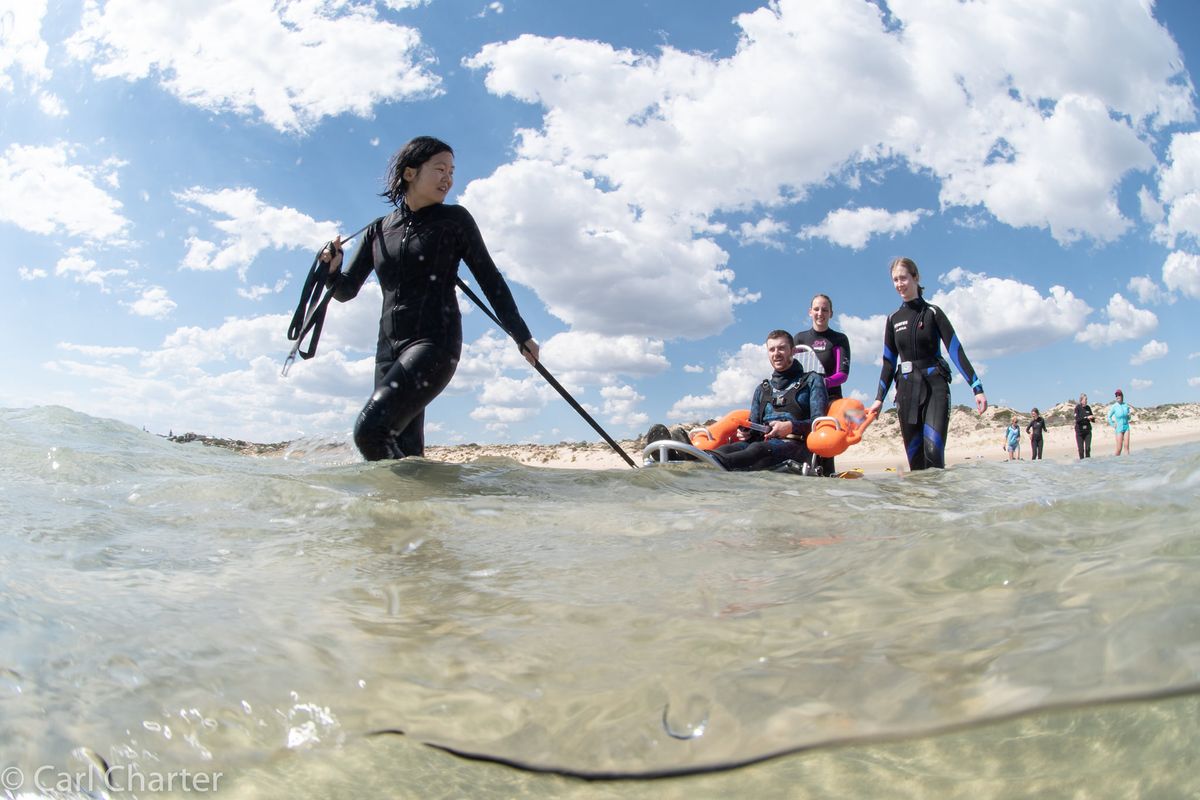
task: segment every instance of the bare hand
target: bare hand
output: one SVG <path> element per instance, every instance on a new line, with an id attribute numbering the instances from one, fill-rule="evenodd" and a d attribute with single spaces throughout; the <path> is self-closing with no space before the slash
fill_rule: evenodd
<path id="1" fill-rule="evenodd" d="M 770 430 L 764 434 L 764 439 L 781 438 L 785 438 L 793 432 L 793 426 L 791 422 L 786 420 L 775 420 L 770 423 Z"/>
<path id="2" fill-rule="evenodd" d="M 343 256 L 342 241 L 339 234 L 322 250 L 319 258 L 322 262 L 330 265 L 330 274 L 336 273 L 340 270 L 343 260 Z"/>
<path id="3" fill-rule="evenodd" d="M 883 404 L 883 400 L 876 400 L 868 409 L 867 413 L 874 413 L 877 417 L 880 412 L 882 408 Z"/>
<path id="4" fill-rule="evenodd" d="M 981 415 L 988 409 L 988 403 L 985 394 L 981 393 L 974 396 L 979 415 Z"/>
<path id="5" fill-rule="evenodd" d="M 522 354 L 531 366 L 535 366 L 539 358 L 540 348 L 538 344 L 534 339 L 530 338 L 520 348 Z"/>

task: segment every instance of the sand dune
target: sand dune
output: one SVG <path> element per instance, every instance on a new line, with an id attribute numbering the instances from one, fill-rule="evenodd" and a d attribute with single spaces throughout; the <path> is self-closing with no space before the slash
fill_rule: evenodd
<path id="1" fill-rule="evenodd" d="M 428 447 L 427 458 L 454 463 L 470 462 L 483 457 L 507 457 L 534 466 L 589 469 L 626 469 L 630 468 L 606 443 L 593 443 L 460 445 Z M 953 409 L 947 448 L 948 467 L 981 459 L 1005 461 L 1004 432 L 1015 414 L 1022 427 L 1021 456 L 1027 460 L 1030 454 L 1028 438 L 1023 429 L 1031 415 L 1004 407 L 991 407 L 983 416 L 962 405 Z M 1200 403 L 1185 403 L 1134 409 L 1131 424 L 1132 451 L 1200 440 Z M 889 410 L 872 427 L 862 441 L 837 459 L 839 469 L 859 469 L 869 473 L 907 470 L 895 410 Z M 1065 403 L 1044 410 L 1048 426 L 1044 439 L 1044 456 L 1046 460 L 1064 461 L 1077 459 L 1071 404 Z M 1092 405 L 1098 421 L 1093 428 L 1092 458 L 1113 457 L 1114 443 L 1113 431 L 1103 421 L 1108 406 Z M 620 441 L 624 450 L 640 465 L 643 440 Z"/>

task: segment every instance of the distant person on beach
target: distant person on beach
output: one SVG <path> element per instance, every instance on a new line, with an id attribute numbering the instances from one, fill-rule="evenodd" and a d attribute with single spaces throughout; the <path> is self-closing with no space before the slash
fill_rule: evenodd
<path id="1" fill-rule="evenodd" d="M 1116 449 L 1114 455 L 1120 456 L 1123 449 L 1125 455 L 1130 455 L 1130 427 L 1131 407 L 1124 402 L 1123 391 L 1119 389 L 1115 391 L 1115 401 L 1107 413 L 1107 421 L 1114 429 L 1116 437 Z"/>
<path id="2" fill-rule="evenodd" d="M 376 358 L 375 391 L 358 416 L 353 440 L 366 460 L 396 459 L 424 454 L 424 409 L 448 385 L 456 369 L 462 348 L 462 325 L 456 289 L 459 262 L 465 262 L 509 334 L 520 343 L 519 350 L 531 365 L 537 361 L 539 349 L 517 308 L 507 284 L 489 254 L 476 223 L 465 207 L 444 203 L 454 181 L 454 154 L 449 144 L 425 135 L 407 142 L 391 159 L 384 196 L 396 209 L 369 225 L 345 273 L 341 271 L 343 256 L 340 236 L 328 244 L 320 259 L 329 264 L 333 296 L 342 303 L 355 297 L 371 272 L 377 275 L 383 294 Z"/>
<path id="3" fill-rule="evenodd" d="M 1043 453 L 1043 434 L 1046 432 L 1047 428 L 1044 418 L 1040 416 L 1039 409 L 1035 407 L 1032 410 L 1032 418 L 1030 422 L 1026 427 L 1026 432 L 1030 435 L 1031 460 L 1038 460 L 1042 459 Z"/>
<path id="4" fill-rule="evenodd" d="M 794 337 L 794 344 L 811 348 L 825 372 L 824 380 L 829 402 L 842 398 L 842 385 L 848 378 L 851 356 L 849 339 L 845 334 L 829 327 L 832 314 L 832 300 L 827 294 L 817 294 L 812 299 L 808 313 L 813 325 L 810 329 L 796 333 Z M 833 457 L 820 457 L 818 461 L 824 475 L 834 475 L 836 470 Z"/>
<path id="5" fill-rule="evenodd" d="M 982 415 L 987 408 L 987 400 L 980 380 L 960 344 L 954 329 L 944 312 L 924 299 L 917 266 L 911 258 L 893 259 L 889 268 L 894 286 L 903 301 L 901 307 L 890 315 L 885 323 L 882 370 L 876 399 L 870 410 L 878 413 L 894 380 L 901 433 L 910 469 L 943 468 L 950 415 L 950 368 L 940 353 L 940 345 L 944 344 L 950 357 L 974 393 L 978 413 Z"/>
<path id="6" fill-rule="evenodd" d="M 733 471 L 765 470 L 780 466 L 790 460 L 804 465 L 811 456 L 805 444 L 805 437 L 811 431 L 813 419 L 824 415 L 828 404 L 823 375 L 805 369 L 794 357 L 793 337 L 787 330 L 773 330 L 767 335 L 766 350 L 772 372 L 753 392 L 748 422 L 769 427 L 764 433 L 747 427 L 738 427 L 734 441 L 708 451 L 724 468 Z M 646 436 L 648 442 L 674 438 L 687 442 L 686 434 L 673 436 L 666 426 L 658 424 L 651 427 Z"/>
<path id="7" fill-rule="evenodd" d="M 1085 393 L 1080 393 L 1079 402 L 1074 407 L 1074 415 L 1075 433 L 1079 459 L 1090 458 L 1091 453 L 1092 425 L 1095 421 L 1095 416 Z"/>
<path id="8" fill-rule="evenodd" d="M 1005 447 L 1010 461 L 1019 459 L 1020 435 L 1020 427 L 1017 420 L 1014 418 L 1006 430 L 1006 440 Z"/>

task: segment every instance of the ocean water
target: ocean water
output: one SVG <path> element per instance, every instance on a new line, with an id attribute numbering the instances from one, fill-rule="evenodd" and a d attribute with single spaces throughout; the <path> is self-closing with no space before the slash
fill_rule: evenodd
<path id="1" fill-rule="evenodd" d="M 916 475 L 834 480 L 771 474 L 722 474 L 694 465 L 645 470 L 575 471 L 527 467 L 501 458 L 454 466 L 420 459 L 365 465 L 345 442 L 300 442 L 284 456 L 250 457 L 196 443 L 180 445 L 122 424 L 53 407 L 0 411 L 0 797 L 197 796 L 199 774 L 228 798 L 441 797 L 962 797 L 1198 797 L 1200 787 L 1200 445 L 1185 445 L 1075 463 L 979 463 Z"/>

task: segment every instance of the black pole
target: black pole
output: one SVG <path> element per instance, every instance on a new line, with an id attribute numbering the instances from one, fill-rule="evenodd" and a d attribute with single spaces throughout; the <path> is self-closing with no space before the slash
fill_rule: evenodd
<path id="1" fill-rule="evenodd" d="M 536 358 L 532 364 L 539 373 L 606 442 L 618 454 L 632 467 L 636 469 L 637 465 L 629 456 Z M 457 286 L 506 333 L 516 340 L 491 310 L 461 279 L 456 277 Z M 518 342 L 519 347 L 525 352 L 524 343 Z"/>

